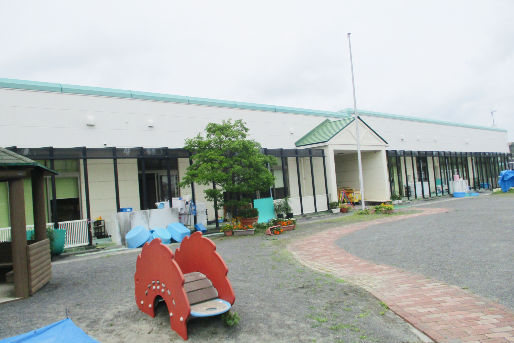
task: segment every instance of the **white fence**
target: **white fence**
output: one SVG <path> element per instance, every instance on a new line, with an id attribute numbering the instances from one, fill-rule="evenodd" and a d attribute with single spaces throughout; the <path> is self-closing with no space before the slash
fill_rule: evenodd
<path id="1" fill-rule="evenodd" d="M 58 223 L 59 229 L 66 229 L 65 242 L 65 248 L 68 248 L 86 245 L 89 243 L 88 238 L 88 227 L 87 219 L 82 220 L 68 221 Z M 11 241 L 11 230 L 10 226 L 5 228 L 0 228 L 0 242 L 6 242 Z M 34 231 L 34 225 L 27 225 L 27 231 Z M 54 224 L 52 223 L 47 223 L 47 228 L 52 228 Z"/>
<path id="2" fill-rule="evenodd" d="M 66 229 L 65 248 L 69 248 L 74 247 L 86 245 L 89 243 L 88 236 L 88 219 L 79 220 L 62 222 L 58 223 L 60 229 Z"/>

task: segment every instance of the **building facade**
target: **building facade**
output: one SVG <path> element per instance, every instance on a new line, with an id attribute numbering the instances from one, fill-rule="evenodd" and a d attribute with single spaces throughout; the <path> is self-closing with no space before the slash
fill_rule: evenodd
<path id="1" fill-rule="evenodd" d="M 439 196 L 451 192 L 451 181 L 456 173 L 468 180 L 472 188 L 496 188 L 499 170 L 505 169 L 510 154 L 505 130 L 363 111 L 359 111 L 359 119 L 354 120 L 350 110 L 332 112 L 132 91 L 4 79 L 0 79 L 0 145 L 35 160 L 59 172 L 57 176 L 48 177 L 46 185 L 47 221 L 56 221 L 102 217 L 108 219 L 121 208 L 146 209 L 155 207 L 155 203 L 179 197 L 190 197 L 196 202 L 205 202 L 202 185 L 179 189 L 178 184 L 189 164 L 191 156 L 182 148 L 185 139 L 200 134 L 208 123 L 231 119 L 242 119 L 250 129 L 250 137 L 262 145 L 264 153 L 277 156 L 277 164 L 270 167 L 275 177 L 275 184 L 269 193 L 256 196 L 278 199 L 289 196 L 295 215 L 327 210 L 329 201 L 338 200 L 341 189 L 359 190 L 355 130 L 359 124 L 362 155 L 365 200 L 375 202 L 387 201 L 394 195 L 409 198 Z M 0 183 L 0 227 L 9 226 L 9 214 L 6 205 L 7 185 Z M 215 217 L 212 204 L 206 203 L 209 221 Z M 31 190 L 27 183 L 26 194 L 27 204 L 30 204 Z M 31 218 L 31 209 L 27 207 L 28 223 Z"/>

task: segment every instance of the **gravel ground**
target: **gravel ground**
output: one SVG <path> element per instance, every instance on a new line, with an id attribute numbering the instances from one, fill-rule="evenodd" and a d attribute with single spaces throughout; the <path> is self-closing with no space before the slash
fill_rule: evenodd
<path id="1" fill-rule="evenodd" d="M 473 292 L 496 301 L 514 311 L 514 193 L 503 195 L 483 195 L 477 198 L 469 198 L 429 204 L 428 207 L 448 208 L 450 212 L 436 216 L 425 216 L 372 227 L 341 238 L 337 244 L 347 251 L 361 258 L 384 264 L 398 267 L 408 271 L 419 273 L 445 282 L 467 288 Z"/>
<path id="2" fill-rule="evenodd" d="M 261 234 L 251 237 L 235 237 L 215 239 L 218 251 L 225 260 L 229 268 L 229 276 L 237 297 L 233 308 L 241 317 L 240 324 L 233 328 L 226 328 L 219 317 L 215 318 L 190 321 L 188 325 L 189 341 L 198 342 L 420 342 L 418 338 L 404 321 L 382 306 L 378 300 L 363 290 L 331 276 L 313 271 L 297 263 L 285 249 L 285 244 L 295 237 L 302 236 L 310 232 L 339 224 L 335 223 L 308 223 L 301 225 L 294 231 L 278 237 L 268 237 Z M 167 312 L 164 304 L 157 308 L 158 315 L 153 319 L 138 310 L 133 299 L 133 276 L 135 269 L 136 251 L 91 257 L 68 259 L 53 264 L 53 280 L 31 298 L 0 305 L 0 338 L 22 333 L 48 324 L 63 318 L 67 307 L 74 322 L 90 335 L 102 342 L 182 342 L 181 338 L 170 329 Z"/>

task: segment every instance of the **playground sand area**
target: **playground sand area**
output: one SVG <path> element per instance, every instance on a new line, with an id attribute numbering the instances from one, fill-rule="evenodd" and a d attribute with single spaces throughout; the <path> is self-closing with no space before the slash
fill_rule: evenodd
<path id="1" fill-rule="evenodd" d="M 311 232 L 341 224 L 342 223 L 302 223 L 296 230 L 285 235 L 271 237 L 260 234 L 254 236 L 215 238 L 217 249 L 229 268 L 228 276 L 237 298 L 233 308 L 242 318 L 236 327 L 226 327 L 220 317 L 195 319 L 188 323 L 189 342 L 419 342 L 420 340 L 408 325 L 367 292 L 333 276 L 313 271 L 299 264 L 285 249 L 287 242 L 296 237 L 307 235 Z M 51 282 L 39 292 L 30 298 L 0 305 L 0 339 L 25 332 L 64 318 L 67 309 L 72 320 L 88 334 L 101 342 L 180 342 L 184 341 L 170 328 L 167 308 L 163 303 L 156 308 L 157 316 L 152 318 L 138 310 L 134 300 L 134 276 L 137 251 L 128 250 L 109 254 L 65 259 L 53 264 L 53 276 Z M 171 245 L 173 251 L 177 245 Z"/>

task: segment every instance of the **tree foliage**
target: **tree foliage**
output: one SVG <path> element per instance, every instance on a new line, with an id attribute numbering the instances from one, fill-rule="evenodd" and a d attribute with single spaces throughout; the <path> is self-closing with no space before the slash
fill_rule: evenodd
<path id="1" fill-rule="evenodd" d="M 221 123 L 209 123 L 205 129 L 205 137 L 200 134 L 193 138 L 186 139 L 184 148 L 192 154 L 192 163 L 188 168 L 180 184 L 181 187 L 189 186 L 192 182 L 212 187 L 204 191 L 207 200 L 212 201 L 216 200 L 218 209 L 225 205 L 232 211 L 248 200 L 242 199 L 245 194 L 252 194 L 260 190 L 270 189 L 274 182 L 274 177 L 267 166 L 275 163 L 275 158 L 262 154 L 260 144 L 247 138 L 248 129 L 242 120 L 228 120 Z M 223 192 L 239 195 L 236 201 L 232 200 L 229 204 L 223 202 Z"/>

